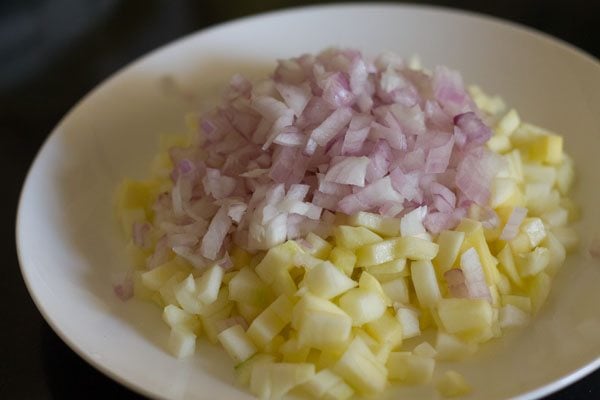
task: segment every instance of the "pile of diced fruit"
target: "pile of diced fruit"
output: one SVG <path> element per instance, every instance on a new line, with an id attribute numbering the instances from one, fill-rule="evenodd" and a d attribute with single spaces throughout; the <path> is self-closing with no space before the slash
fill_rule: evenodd
<path id="1" fill-rule="evenodd" d="M 213 343 L 220 343 L 234 362 L 237 379 L 259 398 L 276 399 L 293 390 L 316 398 L 337 399 L 381 393 L 390 384 L 414 385 L 431 383 L 436 365 L 440 370 L 434 383 L 443 396 L 457 396 L 471 391 L 466 379 L 443 364 L 469 357 L 480 344 L 501 336 L 505 330 L 524 325 L 539 311 L 549 293 L 551 281 L 578 240 L 570 224 L 577 216 L 576 206 L 566 197 L 574 175 L 572 160 L 564 153 L 562 137 L 521 121 L 515 110 L 506 111 L 501 99 L 485 95 L 478 87 L 465 88 L 459 73 L 440 66 L 429 72 L 388 52 L 369 62 L 357 51 L 334 49 L 279 62 L 272 77 L 253 83 L 234 75 L 220 106 L 191 120 L 191 135 L 163 137 L 162 152 L 155 159 L 150 180 L 124 181 L 117 194 L 117 211 L 127 238 L 133 268 L 114 290 L 123 300 L 132 296 L 158 304 L 171 331 L 166 348 L 179 358 L 194 355 L 197 337 L 204 335 Z M 434 331 L 430 343 L 421 337 L 425 331 Z"/>

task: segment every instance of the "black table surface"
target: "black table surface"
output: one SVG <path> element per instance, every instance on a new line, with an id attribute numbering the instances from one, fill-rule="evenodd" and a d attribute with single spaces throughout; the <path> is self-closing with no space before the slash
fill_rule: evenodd
<path id="1" fill-rule="evenodd" d="M 85 362 L 60 340 L 44 320 L 29 297 L 20 272 L 14 242 L 14 222 L 19 193 L 30 164 L 47 135 L 64 114 L 85 94 L 112 73 L 145 53 L 184 35 L 224 21 L 247 15 L 286 7 L 320 3 L 316 1 L 277 0 L 180 0 L 1 0 L 0 5 L 0 182 L 1 225 L 4 248 L 3 262 L 0 267 L 0 399 L 98 399 L 111 398 L 136 399 L 141 397 L 103 375 Z M 495 1 L 468 0 L 422 2 L 475 11 L 511 20 L 533 27 L 567 41 L 598 58 L 600 54 L 600 1 L 511 0 Z M 547 399 L 585 399 L 600 398 L 600 370 L 552 395 Z"/>

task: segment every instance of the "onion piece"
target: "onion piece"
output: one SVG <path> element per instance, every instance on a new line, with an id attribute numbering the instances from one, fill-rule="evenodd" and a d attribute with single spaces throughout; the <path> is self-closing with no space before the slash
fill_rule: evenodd
<path id="1" fill-rule="evenodd" d="M 445 144 L 437 147 L 431 148 L 428 153 L 426 158 L 425 165 L 425 173 L 442 173 L 446 171 L 448 167 L 454 144 L 454 137 L 450 136 L 447 140 Z"/>
<path id="2" fill-rule="evenodd" d="M 466 136 L 469 143 L 481 145 L 488 141 L 488 140 L 492 135 L 492 131 L 474 112 L 470 111 L 456 116 L 454 118 L 454 123 Z"/>
<path id="3" fill-rule="evenodd" d="M 490 195 L 491 180 L 500 168 L 500 159 L 489 151 L 483 149 L 477 153 L 473 152 L 469 153 L 463 158 L 458 167 L 456 178 L 456 185 L 469 199 L 480 205 L 486 205 Z"/>
<path id="4" fill-rule="evenodd" d="M 302 114 L 312 96 L 312 92 L 309 84 L 305 82 L 299 85 L 295 85 L 281 82 L 277 82 L 275 86 L 289 108 L 293 110 L 294 114 L 299 118 Z"/>
<path id="5" fill-rule="evenodd" d="M 339 131 L 349 124 L 353 113 L 350 108 L 345 107 L 343 108 L 338 108 L 316 128 L 311 132 L 310 137 L 313 140 L 320 146 L 324 146 L 337 135 Z"/>
<path id="6" fill-rule="evenodd" d="M 134 285 L 132 276 L 131 272 L 127 272 L 123 278 L 119 283 L 113 285 L 113 290 L 116 296 L 122 301 L 126 301 L 132 298 L 134 294 Z"/>
<path id="7" fill-rule="evenodd" d="M 143 249 L 149 249 L 151 245 L 150 235 L 149 235 L 152 228 L 150 224 L 146 222 L 134 222 L 132 226 L 132 239 L 134 244 L 139 247 Z"/>
<path id="8" fill-rule="evenodd" d="M 348 128 L 345 134 L 341 150 L 342 155 L 355 155 L 360 152 L 366 139 L 369 135 L 372 121 L 373 121 L 372 117 L 367 115 L 354 115 L 351 120 Z"/>
<path id="9" fill-rule="evenodd" d="M 483 298 L 492 301 L 491 294 L 486 282 L 484 272 L 477 251 L 471 247 L 462 254 L 460 261 L 460 265 L 465 279 L 465 283 L 468 290 L 469 298 Z"/>
<path id="10" fill-rule="evenodd" d="M 240 325 L 244 330 L 244 331 L 248 329 L 248 323 L 243 317 L 239 316 L 235 316 L 226 319 L 220 320 L 216 323 L 217 333 L 220 333 L 225 330 L 231 327 L 236 325 Z"/>
<path id="11" fill-rule="evenodd" d="M 222 247 L 223 242 L 232 224 L 232 220 L 228 215 L 228 207 L 222 206 L 217 212 L 211 221 L 207 231 L 202 240 L 200 250 L 201 255 L 211 260 L 215 260 Z"/>
<path id="12" fill-rule="evenodd" d="M 444 273 L 444 279 L 446 280 L 449 292 L 452 297 L 459 298 L 469 298 L 469 291 L 467 287 L 465 278 L 464 274 L 462 270 L 458 268 L 452 268 Z"/>
<path id="13" fill-rule="evenodd" d="M 325 181 L 341 184 L 353 185 L 361 187 L 364 187 L 366 174 L 371 161 L 368 157 L 344 157 L 336 164 L 329 168 L 324 178 Z"/>
<path id="14" fill-rule="evenodd" d="M 508 241 L 513 239 L 519 233 L 519 228 L 521 224 L 525 218 L 528 212 L 527 208 L 519 207 L 515 207 L 512 211 L 499 237 L 500 240 Z"/>
<path id="15" fill-rule="evenodd" d="M 237 183 L 236 179 L 231 177 L 221 175 L 221 173 L 218 169 L 208 168 L 206 170 L 206 174 L 202 180 L 202 182 L 206 195 L 210 195 L 217 200 L 225 198 L 232 194 L 236 187 Z"/>
<path id="16" fill-rule="evenodd" d="M 404 199 L 393 187 L 389 176 L 386 176 L 368 185 L 356 193 L 346 196 L 339 202 L 338 207 L 341 212 L 350 215 L 362 210 L 369 210 L 375 207 L 381 206 L 389 202 L 392 202 L 401 204 Z"/>

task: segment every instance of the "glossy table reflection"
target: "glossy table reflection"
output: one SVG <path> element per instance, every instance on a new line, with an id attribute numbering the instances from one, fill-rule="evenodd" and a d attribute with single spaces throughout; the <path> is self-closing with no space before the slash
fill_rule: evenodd
<path id="1" fill-rule="evenodd" d="M 14 221 L 19 191 L 30 163 L 49 132 L 60 119 L 81 97 L 115 71 L 143 54 L 184 35 L 223 21 L 259 12 L 291 6 L 320 3 L 316 1 L 272 0 L 255 1 L 231 0 L 224 2 L 213 0 L 162 1 L 158 0 L 4 0 L 0 4 L 0 168 L 2 175 L 2 237 L 6 247 L 0 275 L 0 315 L 2 319 L 0 333 L 0 399 L 103 399 L 107 398 L 134 399 L 141 397 L 109 379 L 87 364 L 61 341 L 45 322 L 30 299 L 20 274 L 14 244 Z M 600 2 L 575 1 L 508 0 L 492 3 L 460 0 L 426 2 L 477 11 L 516 21 L 537 28 L 578 46 L 596 57 L 600 56 Z M 600 371 L 596 372 L 547 399 L 591 399 L 600 397 Z"/>

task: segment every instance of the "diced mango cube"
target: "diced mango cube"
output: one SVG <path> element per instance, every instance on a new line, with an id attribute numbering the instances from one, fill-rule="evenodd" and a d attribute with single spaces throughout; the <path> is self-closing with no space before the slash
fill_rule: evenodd
<path id="1" fill-rule="evenodd" d="M 349 341 L 352 324 L 352 318 L 341 309 L 331 302 L 308 293 L 306 293 L 294 307 L 292 314 L 292 327 L 298 331 L 298 339 L 299 345 L 322 350 L 333 349 L 342 347 Z M 314 333 L 319 331 L 319 335 Z"/>
<path id="2" fill-rule="evenodd" d="M 217 336 L 219 341 L 226 351 L 236 364 L 244 361 L 254 355 L 257 351 L 256 347 L 249 338 L 241 325 L 234 325 L 219 333 Z"/>
<path id="3" fill-rule="evenodd" d="M 562 195 L 566 195 L 569 191 L 575 179 L 575 172 L 573 160 L 565 154 L 563 157 L 563 162 L 558 166 L 557 173 L 557 186 Z"/>
<path id="4" fill-rule="evenodd" d="M 457 258 L 463 243 L 465 237 L 465 233 L 461 231 L 444 230 L 438 236 L 437 241 L 439 248 L 438 254 L 436 256 L 433 260 L 433 262 L 436 267 L 439 277 L 442 277 L 445 272 L 452 268 Z"/>
<path id="5" fill-rule="evenodd" d="M 528 292 L 531 299 L 532 304 L 532 308 L 533 314 L 536 314 L 541 308 L 543 304 L 546 300 L 550 291 L 551 281 L 550 277 L 544 272 L 540 272 L 539 274 L 535 275 L 529 284 Z"/>
<path id="6" fill-rule="evenodd" d="M 539 245 L 546 235 L 546 230 L 542 221 L 540 218 L 527 218 L 521 223 L 520 230 L 526 234 L 529 239 L 531 247 L 533 248 Z"/>
<path id="7" fill-rule="evenodd" d="M 347 276 L 351 275 L 354 269 L 356 262 L 356 257 L 355 253 L 350 250 L 339 246 L 335 246 L 332 250 L 329 257 L 330 261 L 337 267 L 341 269 Z"/>
<path id="8" fill-rule="evenodd" d="M 421 306 L 422 307 L 431 309 L 437 304 L 441 297 L 441 293 L 433 265 L 430 261 L 413 261 L 411 264 L 411 276 L 417 297 Z"/>
<path id="9" fill-rule="evenodd" d="M 400 219 L 396 218 L 386 217 L 373 213 L 361 211 L 353 215 L 348 218 L 348 223 L 353 226 L 362 226 L 380 235 L 387 236 L 398 236 L 400 229 Z"/>
<path id="10" fill-rule="evenodd" d="M 384 292 L 394 303 L 408 304 L 410 299 L 409 298 L 409 290 L 406 281 L 405 277 L 399 277 L 392 280 L 382 283 L 381 285 Z"/>
<path id="11" fill-rule="evenodd" d="M 159 266 L 142 274 L 142 281 L 145 286 L 152 290 L 158 290 L 174 275 L 178 273 L 182 274 L 186 277 L 191 272 L 191 268 L 189 266 L 183 265 L 175 259 Z"/>
<path id="12" fill-rule="evenodd" d="M 180 358 L 185 358 L 193 355 L 195 351 L 196 335 L 181 325 L 177 325 L 171 329 L 170 334 L 168 341 L 167 346 L 169 350 L 175 357 Z"/>
<path id="13" fill-rule="evenodd" d="M 413 350 L 413 354 L 424 357 L 432 358 L 436 358 L 437 353 L 436 349 L 427 342 L 425 341 L 416 346 Z"/>
<path id="14" fill-rule="evenodd" d="M 389 356 L 386 366 L 389 372 L 389 379 L 394 380 L 399 380 L 406 384 L 423 384 L 429 382 L 432 378 L 435 365 L 435 361 L 433 358 L 425 357 L 409 353 L 410 352 L 392 352 Z"/>
<path id="15" fill-rule="evenodd" d="M 466 395 L 471 392 L 471 388 L 466 381 L 462 375 L 455 371 L 450 370 L 445 372 L 442 378 L 437 382 L 436 387 L 441 394 L 446 397 L 454 397 Z"/>
<path id="16" fill-rule="evenodd" d="M 532 305 L 531 300 L 528 296 L 514 295 L 508 294 L 502 296 L 502 305 L 511 305 L 516 307 L 520 309 L 525 313 L 530 314 L 532 310 Z"/>
<path id="17" fill-rule="evenodd" d="M 329 242 L 317 235 L 310 231 L 306 237 L 306 240 L 310 243 L 310 247 L 306 249 L 307 252 L 315 257 L 319 258 L 324 260 L 328 258 L 333 247 Z"/>
<path id="18" fill-rule="evenodd" d="M 492 324 L 492 308 L 489 302 L 483 299 L 453 298 L 448 298 L 439 300 L 437 309 L 439 317 L 446 332 L 453 334 L 467 334 L 473 331 L 482 331 L 490 328 Z"/>
<path id="19" fill-rule="evenodd" d="M 375 356 L 368 347 L 361 339 L 357 337 L 352 342 L 343 355 L 332 369 L 359 393 L 367 395 L 379 393 L 383 391 L 387 384 L 388 372 L 385 366 L 378 362 Z"/>
<path id="20" fill-rule="evenodd" d="M 346 248 L 350 250 L 354 250 L 360 247 L 379 242 L 383 239 L 378 235 L 363 226 L 355 227 L 345 225 L 341 225 L 334 228 L 334 236 L 336 245 Z"/>
<path id="21" fill-rule="evenodd" d="M 517 256 L 517 265 L 519 272 L 520 276 L 524 278 L 536 275 L 545 269 L 549 265 L 550 259 L 550 254 L 547 248 L 541 247 L 537 247 L 532 251 L 527 253 L 521 254 Z"/>
<path id="22" fill-rule="evenodd" d="M 248 337 L 260 348 L 264 348 L 291 320 L 293 304 L 287 296 L 283 295 L 279 297 L 270 305 L 257 317 L 251 323 L 247 331 Z"/>
<path id="23" fill-rule="evenodd" d="M 471 342 L 467 342 L 454 335 L 451 335 L 440 330 L 438 330 L 436 337 L 436 342 L 435 346 L 436 354 L 436 359 L 443 361 L 458 361 L 463 359 L 474 353 L 477 349 L 477 345 Z"/>
<path id="24" fill-rule="evenodd" d="M 381 344 L 390 344 L 392 350 L 402 344 L 402 326 L 398 321 L 391 313 L 386 311 L 379 319 L 370 322 L 365 325 L 364 329 Z"/>
<path id="25" fill-rule="evenodd" d="M 350 395 L 352 395 L 353 391 L 343 380 L 343 379 L 329 369 L 323 369 L 317 373 L 302 386 L 305 391 L 316 398 L 325 398 L 325 396 L 331 396 L 331 391 L 334 390 L 338 391 L 341 389 L 335 389 L 339 385 L 346 385 L 350 391 Z M 334 397 L 339 399 L 348 397 Z"/>
<path id="26" fill-rule="evenodd" d="M 293 362 L 297 363 L 306 362 L 310 349 L 309 347 L 304 346 L 300 346 L 300 344 L 295 336 L 292 336 L 284 343 L 280 346 L 279 350 L 282 356 L 284 362 Z"/>
<path id="27" fill-rule="evenodd" d="M 283 269 L 288 270 L 294 266 L 294 256 L 298 253 L 303 253 L 303 251 L 295 241 L 291 241 L 291 240 L 269 249 L 260 263 L 256 266 L 255 270 L 259 277 L 267 284 L 271 284 L 275 278 L 276 274 L 279 269 Z"/>
<path id="28" fill-rule="evenodd" d="M 543 135 L 534 140 L 529 149 L 529 157 L 533 160 L 542 162 L 553 165 L 557 165 L 561 162 L 563 155 L 563 140 L 562 136 L 553 134 Z"/>
<path id="29" fill-rule="evenodd" d="M 404 236 L 397 239 L 395 247 L 395 258 L 402 258 L 412 260 L 432 260 L 437 254 L 439 249 L 439 245 L 429 240 L 413 236 Z"/>
<path id="30" fill-rule="evenodd" d="M 229 298 L 242 304 L 256 308 L 260 310 L 265 308 L 273 301 L 273 295 L 271 291 L 250 267 L 244 267 L 231 279 L 228 285 L 229 289 Z"/>
<path id="31" fill-rule="evenodd" d="M 362 246 L 356 249 L 357 262 L 357 266 L 361 267 L 364 266 L 371 266 L 380 264 L 391 261 L 399 257 L 395 257 L 396 249 L 398 239 L 390 239 Z"/>
<path id="32" fill-rule="evenodd" d="M 345 313 L 351 317 L 353 326 L 360 326 L 366 323 L 380 318 L 384 313 L 386 309 L 386 305 L 384 300 L 380 294 L 374 291 L 367 290 L 363 288 L 356 288 L 348 291 L 340 297 L 339 301 L 340 307 Z"/>
<path id="33" fill-rule="evenodd" d="M 417 336 L 421 334 L 419 319 L 419 314 L 417 310 L 407 307 L 399 307 L 396 312 L 396 318 L 400 323 L 402 327 L 403 338 L 408 339 Z"/>
<path id="34" fill-rule="evenodd" d="M 357 286 L 357 282 L 350 278 L 332 264 L 326 261 L 319 264 L 312 269 L 307 271 L 303 282 L 313 294 L 325 299 L 330 299 L 339 295 Z"/>
<path id="35" fill-rule="evenodd" d="M 515 109 L 510 109 L 500 120 L 495 127 L 495 132 L 499 135 L 508 136 L 512 135 L 515 130 L 520 126 L 521 120 Z"/>

